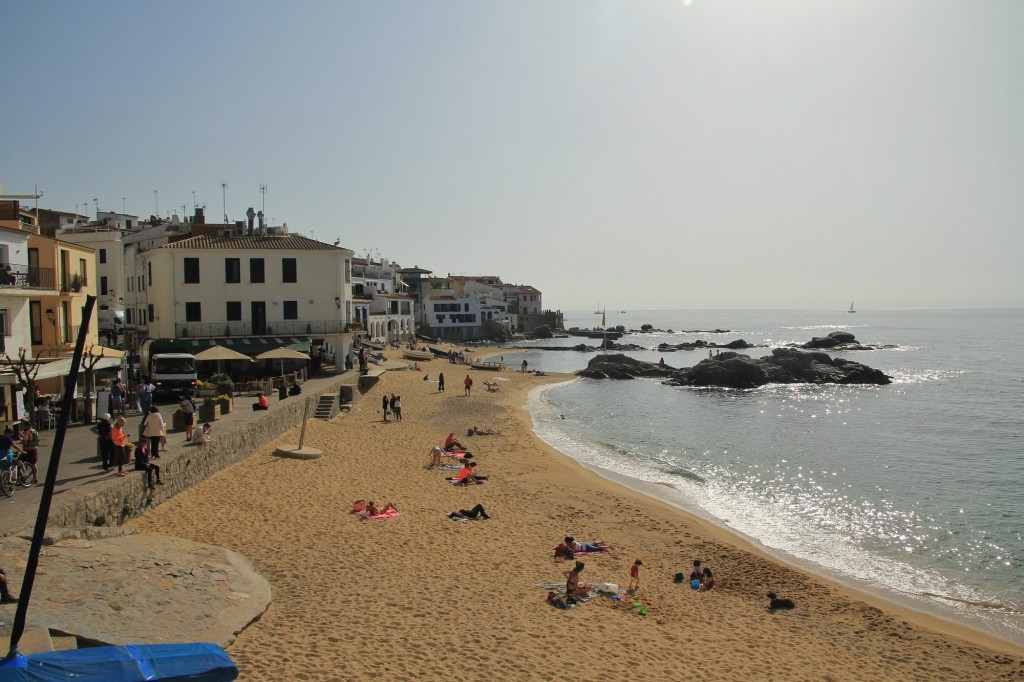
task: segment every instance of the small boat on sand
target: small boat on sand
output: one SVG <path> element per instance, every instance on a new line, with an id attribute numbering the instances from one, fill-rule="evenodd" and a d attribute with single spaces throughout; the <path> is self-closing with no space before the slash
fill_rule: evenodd
<path id="1" fill-rule="evenodd" d="M 470 366 L 474 369 L 492 371 L 501 371 L 506 369 L 505 362 L 499 362 L 476 360 L 470 361 Z"/>
<path id="2" fill-rule="evenodd" d="M 428 350 L 427 351 L 419 350 L 409 350 L 407 349 L 402 351 L 402 356 L 407 359 L 419 361 L 429 361 L 434 358 L 434 354 Z"/>

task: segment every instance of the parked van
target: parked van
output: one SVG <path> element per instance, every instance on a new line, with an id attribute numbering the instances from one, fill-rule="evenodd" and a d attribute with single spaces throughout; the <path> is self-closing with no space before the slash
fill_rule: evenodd
<path id="1" fill-rule="evenodd" d="M 98 318 L 98 328 L 101 332 L 110 331 L 116 331 L 120 336 L 124 331 L 124 315 L 123 311 L 111 309 L 102 309 L 97 312 Z"/>

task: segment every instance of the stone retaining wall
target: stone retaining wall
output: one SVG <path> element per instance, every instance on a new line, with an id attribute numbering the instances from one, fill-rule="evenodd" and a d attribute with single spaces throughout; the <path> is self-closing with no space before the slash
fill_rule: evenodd
<path id="1" fill-rule="evenodd" d="M 138 515 L 149 508 L 205 480 L 214 474 L 257 452 L 283 433 L 301 422 L 306 400 L 302 399 L 275 405 L 271 411 L 255 413 L 250 421 L 232 428 L 218 431 L 214 440 L 205 446 L 187 446 L 169 451 L 158 460 L 166 484 L 151 491 L 147 490 L 144 472 L 133 471 L 130 463 L 126 468 L 130 474 L 102 490 L 79 499 L 62 500 L 55 495 L 48 521 L 48 527 L 65 526 L 120 525 L 127 519 Z M 313 391 L 303 393 L 303 398 L 313 398 L 308 417 L 312 419 L 319 396 L 326 393 L 337 394 L 346 380 L 341 377 Z"/>

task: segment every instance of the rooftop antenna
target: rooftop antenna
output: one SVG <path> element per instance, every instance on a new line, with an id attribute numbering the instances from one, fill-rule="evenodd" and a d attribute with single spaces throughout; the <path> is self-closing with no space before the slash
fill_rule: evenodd
<path id="1" fill-rule="evenodd" d="M 155 199 L 155 208 L 154 215 L 159 218 L 158 199 L 158 190 L 154 188 L 153 192 Z"/>
<path id="2" fill-rule="evenodd" d="M 228 216 L 226 212 L 226 191 L 228 187 L 228 181 L 221 181 L 220 186 L 222 190 L 222 196 L 224 216 L 224 223 L 227 224 L 228 222 Z"/>
<path id="3" fill-rule="evenodd" d="M 126 216 L 126 197 L 122 196 L 122 214 Z"/>
<path id="4" fill-rule="evenodd" d="M 264 215 L 266 215 L 265 208 L 265 199 L 268 188 L 268 185 L 265 183 L 259 183 L 259 191 L 262 196 L 262 211 Z"/>

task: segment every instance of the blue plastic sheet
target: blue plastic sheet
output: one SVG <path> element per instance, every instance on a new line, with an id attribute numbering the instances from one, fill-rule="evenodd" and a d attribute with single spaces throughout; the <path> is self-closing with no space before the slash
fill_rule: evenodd
<path id="1" fill-rule="evenodd" d="M 227 653 L 218 645 L 207 643 L 150 645 L 109 646 L 50 652 L 17 657 L 0 661 L 0 682 L 139 682 L 159 681 L 230 682 L 237 678 L 239 671 Z"/>

